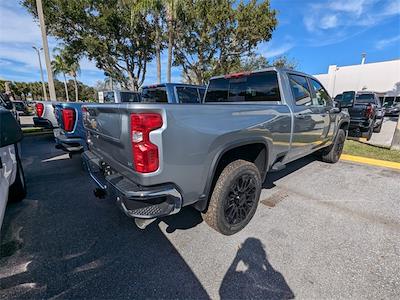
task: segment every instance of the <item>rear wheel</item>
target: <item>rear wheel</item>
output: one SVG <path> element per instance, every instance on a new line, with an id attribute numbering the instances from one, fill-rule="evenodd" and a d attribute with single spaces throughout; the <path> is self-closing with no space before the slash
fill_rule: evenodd
<path id="1" fill-rule="evenodd" d="M 380 133 L 382 128 L 383 123 L 383 119 L 380 124 L 378 125 L 380 126 L 375 127 L 373 130 L 374 133 Z"/>
<path id="2" fill-rule="evenodd" d="M 336 136 L 334 143 L 330 146 L 324 151 L 322 153 L 321 157 L 324 162 L 332 163 L 336 163 L 339 160 L 343 150 L 345 139 L 346 141 L 346 133 L 344 129 L 339 129 L 339 130 Z"/>
<path id="3" fill-rule="evenodd" d="M 374 127 L 372 124 L 369 129 L 366 136 L 367 141 L 369 141 L 372 137 L 374 131 Z"/>
<path id="4" fill-rule="evenodd" d="M 16 177 L 14 183 L 10 186 L 9 193 L 9 200 L 14 202 L 18 202 L 23 200 L 25 198 L 27 190 L 26 189 L 26 184 L 23 170 L 22 163 L 19 157 L 18 152 L 18 148 L 15 144 L 17 165 L 17 170 Z"/>
<path id="5" fill-rule="evenodd" d="M 257 207 L 261 191 L 261 177 L 258 168 L 252 163 L 242 160 L 236 160 L 225 167 L 218 179 L 212 194 L 207 212 L 203 213 L 203 217 L 209 226 L 221 233 L 225 235 L 231 235 L 243 229 L 250 221 L 254 215 Z"/>

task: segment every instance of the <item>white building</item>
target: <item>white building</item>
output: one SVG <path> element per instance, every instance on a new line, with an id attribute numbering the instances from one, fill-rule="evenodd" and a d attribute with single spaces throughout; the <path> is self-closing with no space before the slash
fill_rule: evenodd
<path id="1" fill-rule="evenodd" d="M 365 63 L 365 55 L 360 65 L 356 65 L 344 66 L 330 65 L 327 74 L 322 74 L 314 75 L 324 86 L 333 97 L 345 91 L 373 91 L 379 94 L 379 96 L 400 96 L 400 59 L 373 63 Z"/>

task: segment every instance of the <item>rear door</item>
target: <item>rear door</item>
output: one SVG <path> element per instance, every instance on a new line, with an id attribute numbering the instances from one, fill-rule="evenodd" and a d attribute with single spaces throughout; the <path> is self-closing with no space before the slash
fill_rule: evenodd
<path id="1" fill-rule="evenodd" d="M 313 103 L 313 95 L 311 91 L 311 88 L 306 77 L 298 74 L 288 74 L 291 89 L 294 101 L 293 109 L 294 117 L 294 124 L 292 140 L 292 150 L 290 155 L 292 159 L 303 156 L 308 153 L 312 153 L 313 149 L 318 147 L 323 143 L 326 136 L 326 115 L 323 114 L 321 108 Z"/>

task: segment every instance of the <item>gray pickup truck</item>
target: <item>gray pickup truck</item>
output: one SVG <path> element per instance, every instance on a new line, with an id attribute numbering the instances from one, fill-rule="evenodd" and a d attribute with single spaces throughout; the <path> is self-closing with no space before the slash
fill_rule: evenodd
<path id="1" fill-rule="evenodd" d="M 127 215 L 134 218 L 137 225 L 143 228 L 154 219 L 179 212 L 183 206 L 192 205 L 203 214 L 203 218 L 212 228 L 225 235 L 234 234 L 246 226 L 256 211 L 262 186 L 268 171 L 279 170 L 287 163 L 317 151 L 324 162 L 334 163 L 338 161 L 342 151 L 349 124 L 349 114 L 331 99 L 325 89 L 314 77 L 298 72 L 275 68 L 270 68 L 259 71 L 234 74 L 211 78 L 202 104 L 161 104 L 155 103 L 95 105 L 83 106 L 84 121 L 89 149 L 82 156 L 91 176 L 98 186 L 94 193 L 99 197 L 112 196 Z"/>

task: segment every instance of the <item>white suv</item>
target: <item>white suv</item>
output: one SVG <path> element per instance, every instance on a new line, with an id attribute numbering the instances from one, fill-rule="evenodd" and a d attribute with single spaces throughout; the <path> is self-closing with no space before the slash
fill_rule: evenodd
<path id="1" fill-rule="evenodd" d="M 13 201 L 21 201 L 26 195 L 26 186 L 18 145 L 22 138 L 22 132 L 20 127 L 16 120 L 10 111 L 0 106 L 0 229 L 2 224 L 5 210 L 8 200 Z"/>

